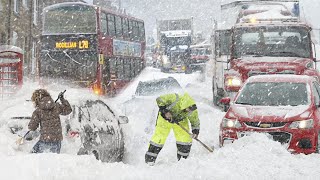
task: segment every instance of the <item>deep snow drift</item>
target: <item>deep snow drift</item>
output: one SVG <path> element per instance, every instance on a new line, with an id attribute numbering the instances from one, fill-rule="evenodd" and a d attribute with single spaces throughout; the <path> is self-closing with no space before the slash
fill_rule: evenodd
<path id="1" fill-rule="evenodd" d="M 32 180 L 49 179 L 55 180 L 62 179 L 137 179 L 303 179 L 315 179 L 320 176 L 320 155 L 316 154 L 308 155 L 291 155 L 280 143 L 269 140 L 264 134 L 255 134 L 244 138 L 222 148 L 218 148 L 219 124 L 224 113 L 211 105 L 211 83 L 208 77 L 202 82 L 203 78 L 198 72 L 190 75 L 180 74 L 165 74 L 154 68 L 147 68 L 142 73 L 129 87 L 116 98 L 103 100 L 117 109 L 126 100 L 130 99 L 134 92 L 139 80 L 147 80 L 170 76 L 175 77 L 188 92 L 196 99 L 200 114 L 201 126 L 199 139 L 211 146 L 215 145 L 215 151 L 210 153 L 195 141 L 193 144 L 190 156 L 187 160 L 177 161 L 174 135 L 170 134 L 164 147 L 159 155 L 155 166 L 151 167 L 144 163 L 144 157 L 152 132 L 145 132 L 146 125 L 152 130 L 154 123 L 145 123 L 154 119 L 138 119 L 139 112 L 128 115 L 129 119 L 129 124 L 123 126 L 126 138 L 126 150 L 124 163 L 101 163 L 92 156 L 77 156 L 76 153 L 79 143 L 71 141 L 66 137 L 63 142 L 62 153 L 58 155 L 49 153 L 41 154 L 28 154 L 35 141 L 28 142 L 22 146 L 20 151 L 13 150 L 12 145 L 18 136 L 11 134 L 5 123 L 5 118 L 13 115 L 28 114 L 24 109 L 28 109 L 30 105 L 24 101 L 30 98 L 32 91 L 39 87 L 34 83 L 26 82 L 24 88 L 17 94 L 16 99 L 1 100 L 0 113 L 1 120 L 0 135 L 0 179 L 28 179 Z M 66 88 L 67 92 L 65 96 L 72 103 L 85 98 L 98 98 L 84 90 L 56 85 L 48 88 L 54 98 L 62 90 Z M 143 106 L 139 109 L 143 113 Z"/>

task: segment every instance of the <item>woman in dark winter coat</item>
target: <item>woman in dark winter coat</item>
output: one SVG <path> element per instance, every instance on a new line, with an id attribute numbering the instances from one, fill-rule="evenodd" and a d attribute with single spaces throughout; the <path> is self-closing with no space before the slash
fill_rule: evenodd
<path id="1" fill-rule="evenodd" d="M 40 125 L 40 138 L 38 142 L 34 146 L 31 153 L 41 153 L 47 151 L 47 152 L 60 153 L 61 145 L 61 141 L 63 140 L 61 123 L 59 115 L 67 115 L 71 113 L 72 109 L 68 101 L 64 99 L 63 94 L 60 94 L 59 96 L 61 103 L 55 103 L 48 92 L 44 89 L 38 89 L 33 92 L 31 99 L 35 106 L 35 110 L 32 115 L 31 121 L 29 122 L 28 127 L 30 131 L 35 131 Z"/>

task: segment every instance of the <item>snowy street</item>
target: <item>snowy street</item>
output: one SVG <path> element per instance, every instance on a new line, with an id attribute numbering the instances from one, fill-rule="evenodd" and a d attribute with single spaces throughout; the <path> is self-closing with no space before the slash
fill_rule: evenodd
<path id="1" fill-rule="evenodd" d="M 0 0 L 0 89 L 0 180 L 223 180 L 320 180 L 320 0 L 117 0 Z"/>
<path id="2" fill-rule="evenodd" d="M 125 153 L 124 162 L 118 163 L 103 163 L 98 161 L 92 156 L 76 156 L 77 142 L 65 138 L 62 145 L 62 153 L 58 155 L 49 153 L 39 154 L 28 154 L 35 141 L 27 142 L 18 151 L 13 149 L 13 145 L 18 136 L 11 134 L 3 120 L 10 115 L 29 114 L 24 109 L 24 101 L 30 98 L 32 92 L 38 85 L 28 82 L 14 100 L 6 100 L 1 107 L 0 147 L 1 167 L 0 179 L 49 179 L 53 180 L 66 179 L 132 179 L 299 179 L 303 178 L 312 179 L 319 176 L 320 154 L 304 155 L 292 155 L 280 143 L 272 141 L 262 134 L 252 134 L 222 148 L 218 148 L 219 124 L 224 113 L 211 105 L 211 80 L 207 76 L 204 82 L 198 81 L 203 77 L 198 73 L 188 75 L 182 74 L 163 74 L 158 69 L 146 68 L 141 74 L 129 87 L 116 98 L 102 100 L 119 110 L 122 103 L 133 94 L 139 81 L 148 80 L 171 76 L 177 79 L 182 86 L 196 99 L 200 115 L 201 127 L 199 139 L 211 146 L 215 147 L 214 153 L 210 153 L 197 142 L 193 142 L 190 157 L 178 162 L 176 158 L 176 148 L 173 134 L 170 134 L 164 148 L 160 153 L 155 166 L 150 167 L 144 163 L 144 157 L 152 132 L 145 132 L 146 125 L 152 130 L 154 124 L 146 122 L 155 119 L 137 119 L 135 114 L 128 115 L 130 124 L 124 125 L 125 139 Z M 54 98 L 61 89 L 67 88 L 66 98 L 72 103 L 84 97 L 97 98 L 84 90 L 75 89 L 56 85 L 48 89 Z"/>

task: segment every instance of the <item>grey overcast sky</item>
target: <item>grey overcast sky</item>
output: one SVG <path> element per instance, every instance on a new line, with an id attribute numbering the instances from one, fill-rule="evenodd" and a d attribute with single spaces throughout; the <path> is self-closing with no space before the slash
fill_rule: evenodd
<path id="1" fill-rule="evenodd" d="M 156 19 L 166 19 L 187 18 L 194 17 L 194 22 L 195 32 L 200 31 L 208 35 L 210 34 L 212 25 L 212 19 L 219 18 L 220 14 L 219 8 L 221 4 L 232 1 L 234 0 L 121 0 L 122 6 L 131 14 L 145 21 L 147 31 L 147 35 L 151 35 L 156 27 Z M 306 18 L 309 23 L 313 25 L 314 28 L 320 28 L 320 0 L 300 0 L 301 4 L 301 15 Z M 114 4 L 118 4 L 119 0 L 113 0 Z M 88 2 L 92 2 L 92 0 L 87 0 Z"/>

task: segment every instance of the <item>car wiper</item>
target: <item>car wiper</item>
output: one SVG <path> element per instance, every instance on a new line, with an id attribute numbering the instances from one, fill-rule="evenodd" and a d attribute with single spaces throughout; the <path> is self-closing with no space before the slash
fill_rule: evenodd
<path id="1" fill-rule="evenodd" d="M 252 105 L 254 104 L 242 102 L 238 103 L 240 102 L 235 102 L 235 104 L 248 105 Z"/>

